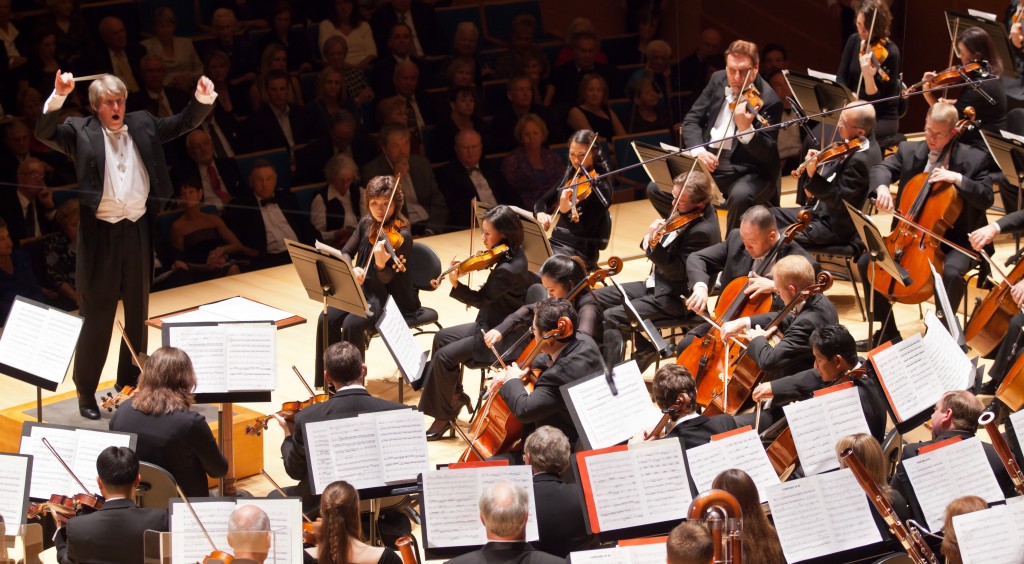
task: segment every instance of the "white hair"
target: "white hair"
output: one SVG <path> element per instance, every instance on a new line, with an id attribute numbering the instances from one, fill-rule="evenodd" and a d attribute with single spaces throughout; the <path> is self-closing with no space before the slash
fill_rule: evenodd
<path id="1" fill-rule="evenodd" d="M 122 80 L 116 76 L 111 74 L 106 74 L 91 82 L 88 89 L 88 93 L 90 105 L 94 110 L 97 109 L 100 101 L 104 96 L 111 95 L 117 95 L 126 99 L 128 92 L 126 87 Z"/>
<path id="2" fill-rule="evenodd" d="M 521 486 L 508 482 L 498 482 L 487 487 L 482 493 L 479 503 L 480 514 L 487 530 L 494 535 L 504 537 L 513 537 L 522 532 L 527 520 L 529 512 L 529 497 L 527 491 Z"/>

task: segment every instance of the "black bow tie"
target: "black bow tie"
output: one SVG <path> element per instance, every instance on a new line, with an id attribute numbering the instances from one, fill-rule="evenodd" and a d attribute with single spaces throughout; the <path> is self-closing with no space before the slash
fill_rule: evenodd
<path id="1" fill-rule="evenodd" d="M 260 199 L 258 204 L 262 207 L 273 204 L 278 204 L 276 197 L 269 197 L 271 198 Z"/>

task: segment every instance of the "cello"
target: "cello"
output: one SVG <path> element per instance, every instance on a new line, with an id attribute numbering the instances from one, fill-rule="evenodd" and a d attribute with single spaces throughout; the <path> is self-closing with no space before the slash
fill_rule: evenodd
<path id="1" fill-rule="evenodd" d="M 744 292 L 750 278 L 742 275 L 730 282 L 723 290 L 715 308 L 715 322 L 721 325 L 731 320 L 769 312 L 771 307 L 771 295 L 763 295 L 752 298 Z M 677 358 L 677 363 L 687 368 L 694 377 L 699 387 L 706 376 L 714 372 L 722 364 L 725 347 L 717 328 L 712 327 L 704 337 L 693 341 Z M 765 275 L 774 263 L 781 249 L 810 224 L 812 214 L 807 210 L 801 210 L 798 216 L 799 221 L 787 227 L 783 235 L 766 255 L 760 266 L 754 273 L 759 276 Z M 698 390 L 697 402 L 707 406 L 711 397 L 701 395 Z"/>
<path id="2" fill-rule="evenodd" d="M 996 349 L 1008 331 L 1010 321 L 1014 315 L 1024 310 L 1016 305 L 1010 293 L 1013 286 L 1024 279 L 1024 262 L 1018 254 L 1012 270 L 1006 275 L 993 263 L 993 270 L 1002 274 L 1002 279 L 977 306 L 965 328 L 964 335 L 966 341 L 980 356 L 986 356 Z"/>
<path id="3" fill-rule="evenodd" d="M 765 373 L 752 357 L 746 354 L 746 348 L 737 353 L 734 361 L 731 354 L 729 365 L 732 373 L 720 378 L 706 377 L 698 384 L 697 395 L 699 404 L 702 397 L 709 399 L 704 414 L 709 416 L 721 413 L 735 415 L 750 398 L 751 393 Z M 830 273 L 822 271 L 817 275 L 815 283 L 803 289 L 780 311 L 765 329 L 769 331 L 777 326 L 799 305 L 815 294 L 822 293 L 831 287 L 832 279 Z"/>
<path id="4" fill-rule="evenodd" d="M 927 173 L 922 172 L 911 178 L 903 188 L 897 213 L 908 220 L 899 222 L 895 229 L 885 238 L 885 245 L 897 264 L 906 270 L 912 280 L 905 286 L 895 279 L 877 263 L 872 262 L 870 278 L 875 289 L 893 301 L 909 304 L 919 304 L 934 295 L 934 284 L 930 265 L 934 265 L 935 271 L 942 272 L 945 253 L 940 249 L 941 242 L 927 232 L 943 237 L 945 231 L 953 226 L 962 211 L 963 203 L 952 183 L 940 182 L 932 183 L 931 178 L 938 166 Z M 955 125 L 952 138 L 941 151 L 936 163 L 942 163 L 946 161 L 958 137 L 964 132 L 973 127 L 974 109 L 969 107 L 964 110 L 964 118 Z"/>

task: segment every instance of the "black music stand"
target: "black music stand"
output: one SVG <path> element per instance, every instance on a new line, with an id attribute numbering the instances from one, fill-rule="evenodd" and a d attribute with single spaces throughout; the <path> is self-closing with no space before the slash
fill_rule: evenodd
<path id="1" fill-rule="evenodd" d="M 625 291 L 613 277 L 608 278 L 620 293 L 625 311 L 634 330 L 644 333 L 658 352 L 663 358 L 670 351 L 670 347 L 662 337 L 660 332 L 651 320 L 642 318 L 630 301 Z"/>
<path id="2" fill-rule="evenodd" d="M 523 247 L 527 260 L 529 271 L 539 275 L 540 269 L 544 262 L 554 254 L 551 247 L 548 235 L 541 224 L 536 219 L 531 212 L 515 206 L 508 206 L 518 214 L 521 220 L 524 234 Z M 484 203 L 480 202 L 473 198 L 473 212 L 478 224 L 482 221 L 483 215 L 494 207 Z"/>
<path id="3" fill-rule="evenodd" d="M 711 182 L 712 194 L 712 201 L 719 206 L 725 203 L 725 198 L 714 180 L 712 175 L 700 160 L 682 153 L 678 148 L 665 145 L 657 146 L 637 141 L 632 141 L 631 145 L 651 180 L 657 185 L 662 192 L 672 194 L 674 183 L 673 179 L 680 175 L 688 172 L 694 168 L 694 162 L 702 170 Z"/>
<path id="4" fill-rule="evenodd" d="M 955 40 L 954 35 L 954 28 L 957 34 L 970 27 L 979 27 L 987 33 L 993 42 L 1000 58 L 1004 63 L 1002 73 L 1002 77 L 1013 78 L 1020 76 L 1012 63 L 1014 59 L 1012 54 L 1013 48 L 1003 22 L 995 21 L 980 16 L 948 10 L 944 12 L 947 25 L 947 30 L 951 40 Z"/>
<path id="5" fill-rule="evenodd" d="M 844 84 L 834 81 L 784 69 L 783 75 L 797 101 L 806 114 L 811 115 L 827 112 L 834 112 L 823 116 L 813 118 L 825 126 L 837 127 L 840 113 L 835 110 L 840 110 L 850 103 L 856 100 L 856 96 Z"/>
<path id="6" fill-rule="evenodd" d="M 1022 205 L 1022 200 L 1024 177 L 1024 139 L 1005 131 L 1001 131 L 1001 135 L 980 129 L 984 141 L 992 157 L 1007 180 L 1016 184 L 1018 197 L 1018 209 Z M 1015 232 L 1016 249 L 1020 250 L 1020 234 Z M 1015 210 L 1004 209 L 1004 213 L 1008 214 Z"/>

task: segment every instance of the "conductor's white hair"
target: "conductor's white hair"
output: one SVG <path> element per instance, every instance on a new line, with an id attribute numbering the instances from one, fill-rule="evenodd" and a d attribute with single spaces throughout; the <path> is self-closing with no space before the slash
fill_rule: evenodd
<path id="1" fill-rule="evenodd" d="M 479 500 L 479 507 L 481 516 L 487 530 L 492 534 L 503 537 L 514 537 L 523 531 L 528 517 L 529 509 L 529 499 L 527 491 L 521 486 L 508 482 L 498 482 L 485 488 Z"/>
<path id="2" fill-rule="evenodd" d="M 126 87 L 122 80 L 116 76 L 111 74 L 106 74 L 91 82 L 88 89 L 88 93 L 90 105 L 93 109 L 97 108 L 101 99 L 105 96 L 110 95 L 118 95 L 123 98 L 127 97 L 128 92 Z"/>

